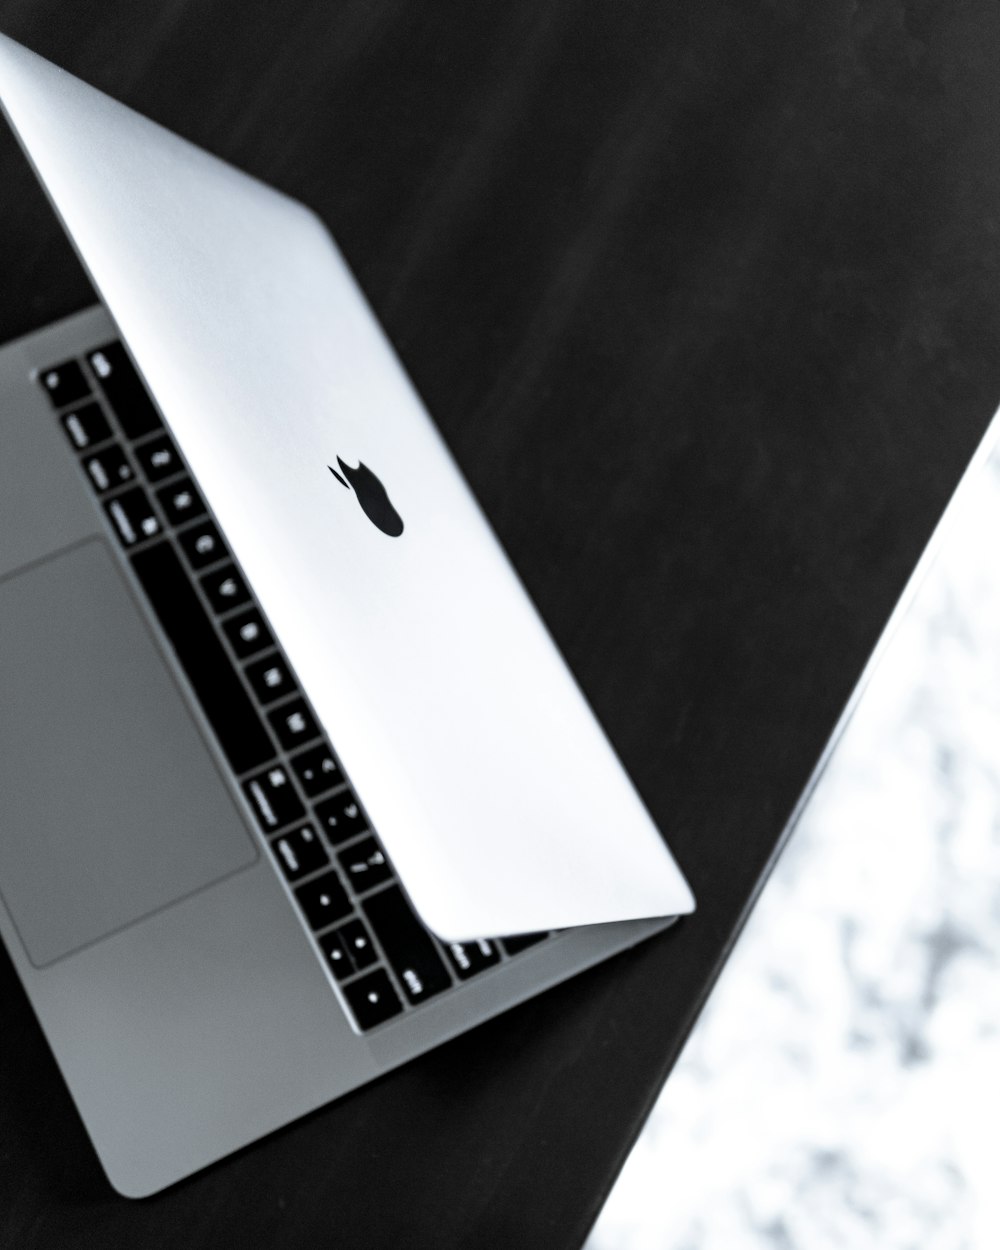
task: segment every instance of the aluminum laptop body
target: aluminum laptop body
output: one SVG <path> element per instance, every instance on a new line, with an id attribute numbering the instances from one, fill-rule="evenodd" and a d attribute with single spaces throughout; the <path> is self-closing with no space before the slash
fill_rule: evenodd
<path id="1" fill-rule="evenodd" d="M 148 1195 L 659 929 L 694 906 L 689 890 L 498 546 L 326 232 L 308 211 L 125 109 L 0 36 L 0 102 L 102 297 L 102 305 L 0 349 L 0 788 L 0 930 L 112 1185 L 128 1196 Z"/>

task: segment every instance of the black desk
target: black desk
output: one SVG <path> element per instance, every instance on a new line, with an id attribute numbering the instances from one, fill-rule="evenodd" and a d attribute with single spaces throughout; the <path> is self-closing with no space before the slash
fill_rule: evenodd
<path id="1" fill-rule="evenodd" d="M 1000 396 L 1000 145 L 996 131 L 1000 10 L 983 0 L 965 6 L 820 3 L 519 2 L 445 6 L 346 1 L 61 4 L 0 1 L 0 28 L 160 121 L 315 206 L 327 219 L 694 886 L 701 911 L 677 930 L 533 1002 L 159 1197 L 129 1205 L 107 1189 L 9 965 L 0 967 L 0 1244 L 26 1246 L 570 1247 L 580 1244 L 759 889 L 785 823 L 930 531 Z M 8 141 L 0 153 L 0 338 L 27 331 L 89 302 L 87 287 Z"/>

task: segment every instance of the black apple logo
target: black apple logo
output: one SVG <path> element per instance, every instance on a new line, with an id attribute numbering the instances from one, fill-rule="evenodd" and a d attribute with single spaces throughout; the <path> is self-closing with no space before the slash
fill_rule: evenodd
<path id="1" fill-rule="evenodd" d="M 397 537 L 402 534 L 404 527 L 403 521 L 392 504 L 380 479 L 361 461 L 356 468 L 349 467 L 338 455 L 337 460 L 343 476 L 331 466 L 327 466 L 335 478 L 347 489 L 353 488 L 361 508 L 370 521 L 381 531 L 391 537 Z"/>

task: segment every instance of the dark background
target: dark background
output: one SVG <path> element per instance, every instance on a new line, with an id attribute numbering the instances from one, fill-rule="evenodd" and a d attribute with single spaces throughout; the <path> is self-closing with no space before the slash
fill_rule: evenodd
<path id="1" fill-rule="evenodd" d="M 15 1246 L 570 1247 L 580 1245 L 761 884 L 787 819 L 936 520 L 1000 398 L 1000 55 L 1000 8 L 983 0 L 962 3 L 504 0 L 466 5 L 317 0 L 72 4 L 0 0 L 0 29 L 171 128 L 314 206 L 328 222 L 694 887 L 700 911 L 673 931 L 532 1002 L 158 1197 L 129 1204 L 108 1189 L 9 964 L 0 964 L 0 1245 Z M 29 331 L 90 302 L 88 287 L 9 138 L 0 141 L 0 340 Z"/>

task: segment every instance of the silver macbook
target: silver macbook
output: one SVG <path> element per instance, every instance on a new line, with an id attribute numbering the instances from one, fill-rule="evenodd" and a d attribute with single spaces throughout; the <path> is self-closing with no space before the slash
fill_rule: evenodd
<path id="1" fill-rule="evenodd" d="M 533 994 L 654 933 L 694 906 L 689 888 L 515 575 L 324 227 L 308 209 L 219 161 L 0 36 L 0 105 L 98 290 L 102 305 L 0 349 L 0 789 L 0 930 L 112 1185 L 129 1197 L 150 1194 Z"/>

